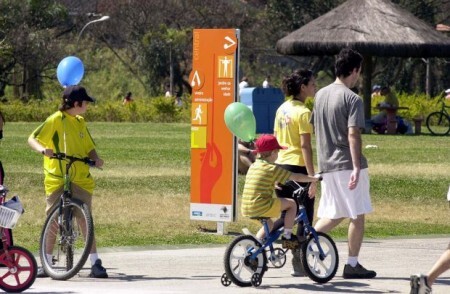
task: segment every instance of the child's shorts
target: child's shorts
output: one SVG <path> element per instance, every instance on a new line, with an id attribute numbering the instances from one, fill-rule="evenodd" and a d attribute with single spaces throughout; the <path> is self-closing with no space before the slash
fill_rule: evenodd
<path id="1" fill-rule="evenodd" d="M 269 210 L 264 213 L 265 214 L 260 215 L 260 217 L 265 217 L 276 218 L 280 217 L 281 213 L 281 200 L 278 198 L 274 198 L 271 206 Z"/>

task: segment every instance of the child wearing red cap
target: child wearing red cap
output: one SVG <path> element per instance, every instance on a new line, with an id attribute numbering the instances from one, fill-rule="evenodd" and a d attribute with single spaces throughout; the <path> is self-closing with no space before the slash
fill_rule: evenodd
<path id="1" fill-rule="evenodd" d="M 256 160 L 250 167 L 246 176 L 242 199 L 241 210 L 242 215 L 246 217 L 265 217 L 274 218 L 279 217 L 282 211 L 286 211 L 283 241 L 283 248 L 299 246 L 299 241 L 296 237 L 292 235 L 292 228 L 294 224 L 297 209 L 295 200 L 288 198 L 280 198 L 274 197 L 274 188 L 277 183 L 284 183 L 289 180 L 300 182 L 315 182 L 319 180 L 315 177 L 297 173 L 292 173 L 276 165 L 275 164 L 280 149 L 287 149 L 284 147 L 280 146 L 275 136 L 267 134 L 263 134 L 257 139 L 255 144 L 257 156 Z M 257 237 L 261 239 L 264 237 L 264 229 L 262 228 L 257 232 Z M 273 222 L 269 218 L 268 225 L 271 230 Z"/>

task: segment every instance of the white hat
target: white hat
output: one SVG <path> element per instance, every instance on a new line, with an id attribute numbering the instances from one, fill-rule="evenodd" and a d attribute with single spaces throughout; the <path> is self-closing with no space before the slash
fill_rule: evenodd
<path id="1" fill-rule="evenodd" d="M 450 88 L 446 90 L 445 91 L 446 94 L 450 94 Z"/>

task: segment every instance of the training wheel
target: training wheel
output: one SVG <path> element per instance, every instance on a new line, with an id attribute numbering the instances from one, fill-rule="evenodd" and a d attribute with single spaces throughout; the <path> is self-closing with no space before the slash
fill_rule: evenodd
<path id="1" fill-rule="evenodd" d="M 226 273 L 224 273 L 221 277 L 221 282 L 223 286 L 227 287 L 231 284 L 231 280 L 228 277 Z"/>
<path id="2" fill-rule="evenodd" d="M 251 278 L 251 283 L 253 287 L 257 287 L 260 286 L 260 285 L 262 281 L 261 277 L 259 273 L 254 273 Z"/>

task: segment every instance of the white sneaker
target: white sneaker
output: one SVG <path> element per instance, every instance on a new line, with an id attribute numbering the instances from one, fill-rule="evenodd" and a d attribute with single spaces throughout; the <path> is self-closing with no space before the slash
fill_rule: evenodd
<path id="1" fill-rule="evenodd" d="M 425 275 L 421 274 L 416 274 L 418 275 L 413 275 L 410 277 L 410 281 L 411 289 L 410 294 L 430 294 L 432 293 L 432 289 L 428 286 L 427 282 L 427 278 Z"/>
<path id="2" fill-rule="evenodd" d="M 302 271 L 304 270 L 300 271 L 295 271 L 294 269 L 292 270 L 291 270 L 290 274 L 292 275 L 290 276 L 297 277 L 304 277 L 306 276 L 304 272 Z"/>

